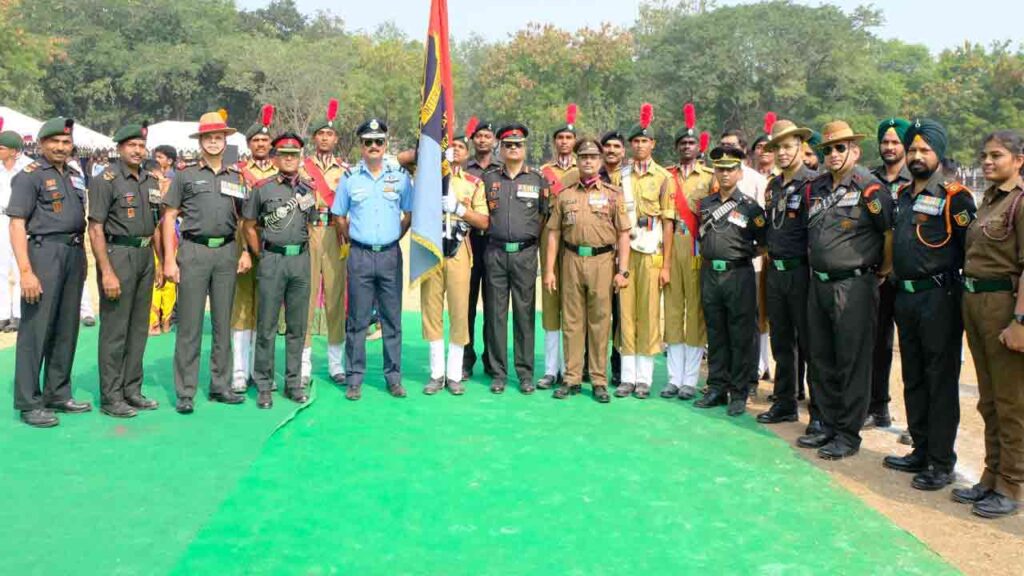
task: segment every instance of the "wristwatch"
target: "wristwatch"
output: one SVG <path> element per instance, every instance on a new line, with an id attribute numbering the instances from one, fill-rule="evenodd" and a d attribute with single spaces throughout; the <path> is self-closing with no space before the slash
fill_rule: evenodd
<path id="1" fill-rule="evenodd" d="M 1024 314 L 1016 314 L 1015 312 L 1014 317 L 1014 321 L 1019 324 L 1024 325 Z"/>
<path id="2" fill-rule="evenodd" d="M 619 276 L 620 274 L 623 278 L 628 279 L 630 275 L 630 274 L 628 270 L 622 271 L 624 270 L 617 271 Z"/>

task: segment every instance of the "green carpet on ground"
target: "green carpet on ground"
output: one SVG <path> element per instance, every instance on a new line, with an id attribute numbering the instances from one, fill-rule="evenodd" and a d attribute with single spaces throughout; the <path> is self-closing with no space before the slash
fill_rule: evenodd
<path id="1" fill-rule="evenodd" d="M 17 423 L 16 412 L 0 423 L 0 518 L 9 537 L 0 539 L 0 574 L 272 574 L 276 575 L 365 574 L 952 574 L 956 572 L 912 536 L 860 502 L 749 417 L 729 419 L 722 409 L 704 413 L 675 400 L 618 400 L 599 406 L 587 394 L 557 403 L 544 392 L 525 398 L 512 385 L 503 397 L 491 396 L 481 376 L 470 383 L 466 397 L 424 397 L 418 390 L 427 376 L 427 347 L 419 337 L 419 316 L 405 314 L 403 362 L 410 397 L 400 402 L 387 396 L 380 373 L 380 342 L 369 342 L 370 374 L 362 402 L 348 403 L 319 366 L 314 404 L 296 414 L 295 405 L 279 397 L 272 411 L 199 402 L 195 415 L 185 418 L 173 413 L 172 335 L 151 339 L 146 358 L 146 393 L 162 402 L 161 410 L 123 422 L 97 415 L 65 416 L 57 429 L 34 430 Z M 75 371 L 76 398 L 97 401 L 96 330 L 83 329 Z M 13 349 L 0 351 L 0 365 L 13 367 Z M 277 371 L 283 373 L 282 342 L 279 338 Z M 323 359 L 324 343 L 318 338 L 314 354 Z M 200 382 L 208 379 L 205 357 Z M 664 380 L 661 362 L 655 379 Z"/>

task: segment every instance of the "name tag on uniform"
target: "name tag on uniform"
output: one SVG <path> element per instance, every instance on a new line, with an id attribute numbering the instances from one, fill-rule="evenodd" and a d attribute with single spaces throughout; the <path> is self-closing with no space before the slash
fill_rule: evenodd
<path id="1" fill-rule="evenodd" d="M 80 190 L 84 190 L 86 188 L 84 180 L 82 177 L 73 175 L 70 179 L 73 187 Z"/>
<path id="2" fill-rule="evenodd" d="M 225 181 L 220 183 L 220 192 L 227 196 L 240 199 L 244 199 L 244 189 L 241 184 Z"/>
<path id="3" fill-rule="evenodd" d="M 301 211 L 308 211 L 316 202 L 313 194 L 296 194 L 296 198 L 298 202 L 298 206 Z"/>
<path id="4" fill-rule="evenodd" d="M 516 197 L 523 199 L 539 199 L 540 190 L 538 186 L 530 185 L 521 185 L 517 187 Z"/>
<path id="5" fill-rule="evenodd" d="M 590 207 L 601 208 L 608 206 L 608 198 L 603 194 L 590 194 L 588 199 Z"/>
<path id="6" fill-rule="evenodd" d="M 729 215 L 727 221 L 741 228 L 746 228 L 748 224 L 748 219 L 745 215 L 738 211 L 734 210 Z"/>
<path id="7" fill-rule="evenodd" d="M 787 204 L 787 208 L 791 210 L 799 209 L 801 201 L 801 196 L 798 194 L 793 194 L 788 197 Z"/>
<path id="8" fill-rule="evenodd" d="M 919 195 L 916 199 L 913 208 L 913 212 L 934 216 L 941 214 L 946 199 L 929 196 Z"/>
<path id="9" fill-rule="evenodd" d="M 857 191 L 851 191 L 844 194 L 837 204 L 838 207 L 852 207 L 858 205 L 860 197 L 860 193 Z"/>

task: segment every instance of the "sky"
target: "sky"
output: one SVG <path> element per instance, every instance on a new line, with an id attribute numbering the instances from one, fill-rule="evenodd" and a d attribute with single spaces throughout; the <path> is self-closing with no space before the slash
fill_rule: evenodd
<path id="1" fill-rule="evenodd" d="M 886 24 L 876 32 L 883 38 L 899 38 L 907 42 L 924 44 L 934 52 L 957 46 L 966 41 L 988 44 L 994 41 L 1009 39 L 1021 41 L 1020 22 L 1024 21 L 1024 2 L 1016 0 L 888 0 L 874 3 L 885 14 Z M 640 0 L 448 0 L 450 29 L 454 39 L 463 39 L 475 33 L 489 40 L 503 40 L 530 22 L 553 23 L 564 28 L 596 27 L 605 22 L 625 26 L 631 25 L 637 17 Z M 326 9 L 345 19 L 347 28 L 371 31 L 379 24 L 390 21 L 414 38 L 425 34 L 430 0 L 380 0 L 370 3 L 353 0 L 296 0 L 300 10 L 307 13 Z M 830 0 L 830 4 L 838 5 L 848 12 L 866 0 Z M 269 0 L 236 0 L 241 7 L 251 9 L 265 6 Z M 737 4 L 745 0 L 723 0 L 720 4 Z M 796 0 L 804 4 L 819 5 L 825 2 Z"/>

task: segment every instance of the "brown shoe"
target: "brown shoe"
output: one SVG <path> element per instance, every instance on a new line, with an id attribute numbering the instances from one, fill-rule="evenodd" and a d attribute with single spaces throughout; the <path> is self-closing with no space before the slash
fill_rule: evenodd
<path id="1" fill-rule="evenodd" d="M 405 389 L 400 382 L 388 385 L 388 390 L 391 395 L 396 398 L 405 398 L 407 394 Z"/>
<path id="2" fill-rule="evenodd" d="M 447 385 L 448 391 L 453 395 L 459 396 L 465 394 L 465 387 L 462 381 L 448 380 Z"/>
<path id="3" fill-rule="evenodd" d="M 640 399 L 647 399 L 650 394 L 650 385 L 646 383 L 637 383 L 633 394 L 635 398 Z"/>
<path id="4" fill-rule="evenodd" d="M 624 398 L 630 396 L 633 392 L 637 385 L 633 383 L 622 382 L 616 389 L 615 396 L 620 398 Z"/>
<path id="5" fill-rule="evenodd" d="M 593 386 L 593 396 L 596 401 L 600 403 L 610 403 L 610 396 L 606 386 Z"/>
<path id="6" fill-rule="evenodd" d="M 357 384 L 347 384 L 345 396 L 347 400 L 354 401 L 358 401 L 361 397 L 361 385 Z"/>

